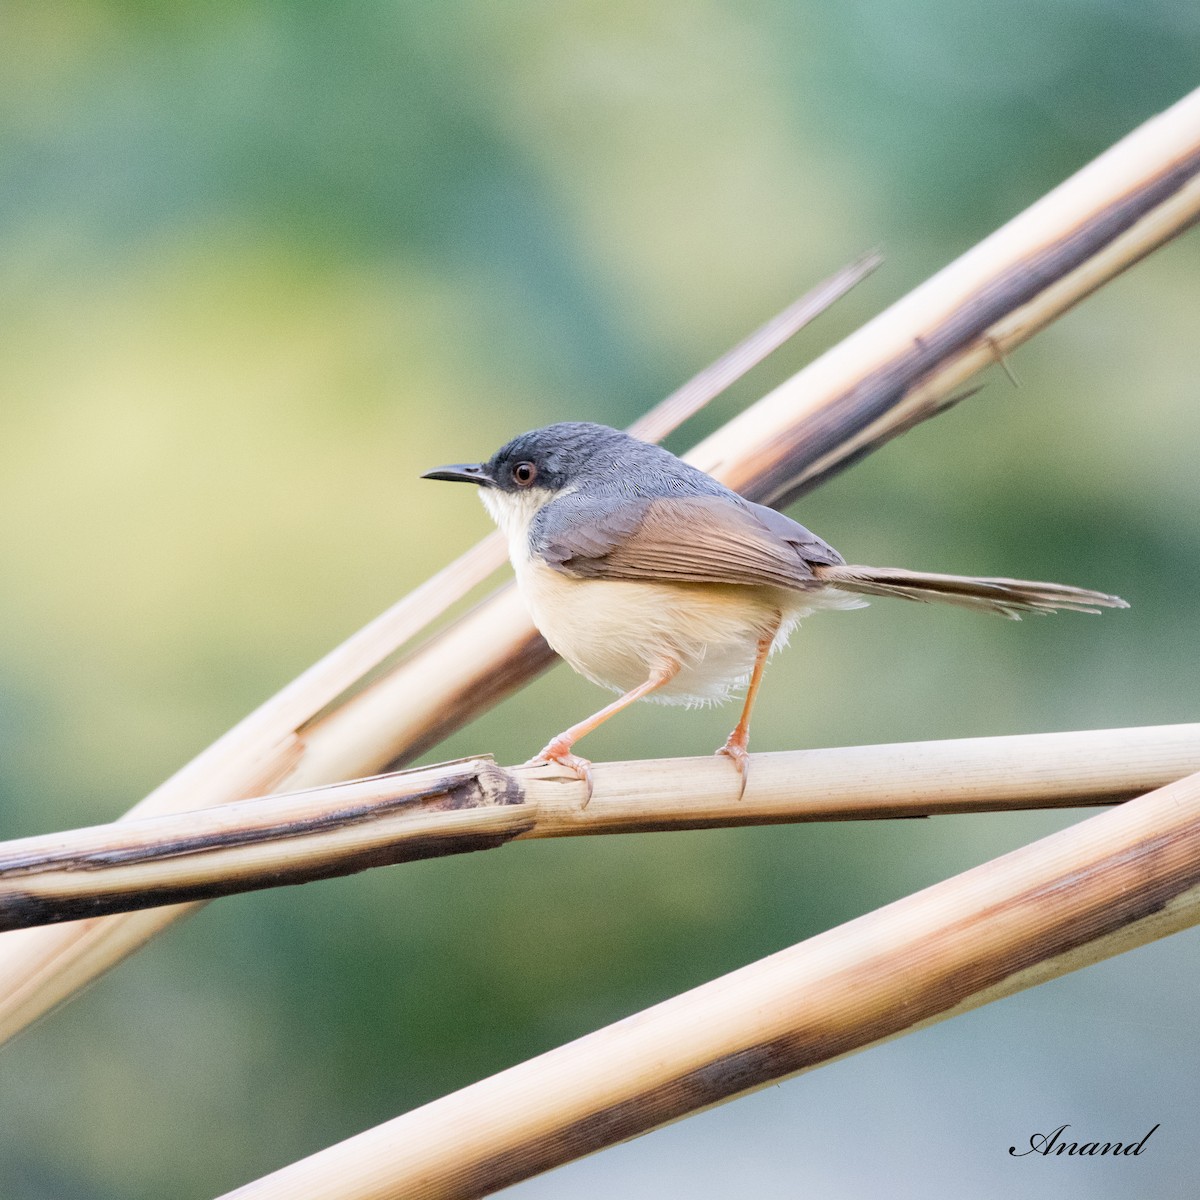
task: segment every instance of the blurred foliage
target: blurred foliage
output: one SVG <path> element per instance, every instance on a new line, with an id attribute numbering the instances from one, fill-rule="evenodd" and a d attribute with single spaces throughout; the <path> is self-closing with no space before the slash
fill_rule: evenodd
<path id="1" fill-rule="evenodd" d="M 889 256 L 885 271 L 670 442 L 682 448 L 1193 86 L 1200 10 L 1186 0 L 1116 3 L 745 3 L 245 2 L 186 7 L 120 0 L 9 0 L 0 12 L 0 825 L 4 837 L 106 820 L 122 810 L 328 648 L 478 537 L 487 521 L 466 492 L 416 482 L 429 465 L 486 454 L 513 432 L 562 417 L 624 423 L 818 278 L 875 244 Z M 209 906 L 4 1053 L 0 1179 L 9 1198 L 208 1196 L 483 1075 L 1069 822 L 1073 814 L 565 841 L 410 867 Z M 1131 613 L 1011 624 L 898 604 L 812 621 L 768 675 L 755 728 L 757 749 L 1188 720 L 1200 696 L 1192 649 L 1200 555 L 1195 315 L 1198 248 L 1189 238 L 1137 268 L 1016 355 L 1020 391 L 994 372 L 983 394 L 807 498 L 799 515 L 856 561 L 1059 579 L 1125 594 Z M 486 749 L 518 761 L 601 695 L 560 669 L 442 745 L 432 759 Z M 704 753 L 724 739 L 732 712 L 646 709 L 589 740 L 594 757 Z"/>

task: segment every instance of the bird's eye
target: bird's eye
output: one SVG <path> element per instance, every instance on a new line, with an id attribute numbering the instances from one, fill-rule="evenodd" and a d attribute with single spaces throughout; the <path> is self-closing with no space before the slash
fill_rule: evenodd
<path id="1" fill-rule="evenodd" d="M 537 476 L 537 468 L 532 462 L 524 461 L 514 465 L 511 472 L 513 481 L 520 487 L 528 487 L 534 482 Z"/>

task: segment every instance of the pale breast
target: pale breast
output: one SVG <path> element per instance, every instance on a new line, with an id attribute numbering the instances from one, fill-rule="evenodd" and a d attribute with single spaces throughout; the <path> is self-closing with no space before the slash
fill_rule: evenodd
<path id="1" fill-rule="evenodd" d="M 722 699 L 751 673 L 759 640 L 778 628 L 781 612 L 786 627 L 779 631 L 783 640 L 799 615 L 799 594 L 737 586 L 573 579 L 527 557 L 516 576 L 536 624 L 551 646 L 576 670 L 597 684 L 623 693 L 640 684 L 665 665 L 679 664 L 677 676 L 649 698 L 673 703 L 694 703 Z"/>

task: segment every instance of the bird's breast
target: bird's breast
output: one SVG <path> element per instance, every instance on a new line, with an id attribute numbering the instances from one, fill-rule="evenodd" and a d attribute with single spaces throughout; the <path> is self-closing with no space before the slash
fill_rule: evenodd
<path id="1" fill-rule="evenodd" d="M 518 583 L 535 623 L 548 642 L 574 669 L 597 684 L 623 692 L 638 686 L 663 667 L 678 666 L 678 675 L 652 698 L 683 703 L 722 699 L 751 671 L 760 639 L 777 631 L 782 618 L 788 627 L 793 623 L 796 595 L 772 589 L 727 585 L 572 578 L 527 555 L 515 565 Z"/>

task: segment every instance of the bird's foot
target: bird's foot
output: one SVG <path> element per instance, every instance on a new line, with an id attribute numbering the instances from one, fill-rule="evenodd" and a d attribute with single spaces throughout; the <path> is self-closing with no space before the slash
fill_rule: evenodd
<path id="1" fill-rule="evenodd" d="M 747 785 L 750 766 L 750 757 L 747 749 L 748 737 L 735 730 L 729 737 L 724 745 L 714 753 L 719 756 L 724 755 L 731 759 L 739 771 L 740 779 L 739 801 L 743 798 Z"/>
<path id="2" fill-rule="evenodd" d="M 590 761 L 570 752 L 570 743 L 556 738 L 546 745 L 535 757 L 524 765 L 529 766 L 556 763 L 586 784 L 586 795 L 582 807 L 586 807 L 592 798 L 593 790 L 593 780 Z"/>

